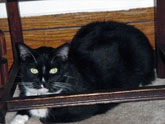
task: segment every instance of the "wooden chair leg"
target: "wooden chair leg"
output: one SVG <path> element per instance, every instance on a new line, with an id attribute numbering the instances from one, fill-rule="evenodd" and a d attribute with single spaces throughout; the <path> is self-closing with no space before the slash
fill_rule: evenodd
<path id="1" fill-rule="evenodd" d="M 0 87 L 1 89 L 6 82 L 7 82 L 8 78 L 8 67 L 7 60 L 8 59 L 2 58 L 6 56 L 7 52 L 6 47 L 6 43 L 5 39 L 4 34 L 1 30 L 0 33 Z"/>
<path id="2" fill-rule="evenodd" d="M 5 124 L 5 118 L 6 112 L 5 107 L 6 109 L 5 104 L 5 103 L 1 101 L 0 102 L 0 124 Z"/>
<path id="3" fill-rule="evenodd" d="M 3 98 L 4 96 L 4 89 L 5 91 L 4 86 L 7 82 L 8 80 L 8 68 L 7 59 L 4 58 L 7 52 L 6 47 L 6 43 L 4 35 L 2 31 L 0 31 L 0 124 L 5 124 L 5 116 L 7 111 L 6 106 L 6 100 L 5 102 Z"/>
<path id="4" fill-rule="evenodd" d="M 23 42 L 23 36 L 22 27 L 19 11 L 18 4 L 18 0 L 6 0 L 6 6 L 8 18 L 9 27 L 11 40 L 14 59 L 15 60 L 17 60 L 17 55 L 15 47 L 15 43 L 19 42 Z"/>
<path id="5" fill-rule="evenodd" d="M 164 24 L 165 20 L 165 15 L 164 13 L 165 9 L 164 4 L 165 6 L 165 0 L 157 0 L 157 5 L 155 11 L 156 15 L 155 13 L 155 31 L 156 43 L 157 59 L 157 71 L 158 77 L 163 78 L 165 78 L 165 63 L 161 55 L 164 52 L 165 48 L 165 22 Z"/>

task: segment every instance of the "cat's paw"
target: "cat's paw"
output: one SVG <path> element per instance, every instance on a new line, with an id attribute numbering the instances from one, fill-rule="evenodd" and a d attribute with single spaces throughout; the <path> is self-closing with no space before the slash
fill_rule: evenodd
<path id="1" fill-rule="evenodd" d="M 29 119 L 28 115 L 16 115 L 14 119 L 12 120 L 10 124 L 25 124 L 28 120 Z"/>

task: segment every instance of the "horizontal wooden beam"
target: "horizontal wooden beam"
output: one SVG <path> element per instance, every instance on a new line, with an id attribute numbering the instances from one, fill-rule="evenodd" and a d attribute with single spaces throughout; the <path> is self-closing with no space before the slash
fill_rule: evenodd
<path id="1" fill-rule="evenodd" d="M 153 7 L 151 8 L 145 8 L 126 10 L 115 11 L 99 12 L 89 12 L 71 13 L 65 14 L 49 15 L 43 16 L 25 17 L 21 18 L 22 25 L 23 31 L 26 30 L 26 31 L 29 30 L 48 29 L 62 28 L 80 26 L 87 24 L 91 22 L 98 21 L 116 21 L 128 23 L 129 22 L 144 22 L 154 20 L 154 9 Z M 2 18 L 1 20 L 0 18 L 0 29 L 6 32 L 7 31 L 9 31 L 7 19 L 6 18 Z"/>
<path id="2" fill-rule="evenodd" d="M 161 87 L 160 86 L 158 87 L 151 87 L 138 89 L 132 90 L 126 90 L 107 92 L 92 93 L 86 94 L 69 95 L 65 96 L 50 96 L 30 97 L 25 97 L 24 99 L 18 98 L 13 98 L 13 100 L 11 100 L 7 101 L 7 105 L 8 111 L 12 111 L 30 109 L 44 108 L 51 107 L 60 107 L 73 106 L 84 105 L 103 104 L 114 103 L 133 102 L 139 101 L 154 100 L 161 100 L 165 99 L 165 86 Z"/>

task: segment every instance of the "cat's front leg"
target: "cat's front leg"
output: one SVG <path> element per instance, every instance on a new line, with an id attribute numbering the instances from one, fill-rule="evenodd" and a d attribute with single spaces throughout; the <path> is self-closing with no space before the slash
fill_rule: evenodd
<path id="1" fill-rule="evenodd" d="M 15 116 L 13 120 L 12 120 L 10 124 L 25 124 L 29 119 L 28 115 L 19 115 L 19 114 Z"/>
<path id="2" fill-rule="evenodd" d="M 29 120 L 30 116 L 27 111 L 19 111 L 15 116 L 11 122 L 9 123 L 12 124 L 24 124 Z"/>

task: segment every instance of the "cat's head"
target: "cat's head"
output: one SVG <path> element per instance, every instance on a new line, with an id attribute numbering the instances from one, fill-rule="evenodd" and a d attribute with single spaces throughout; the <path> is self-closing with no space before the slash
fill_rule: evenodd
<path id="1" fill-rule="evenodd" d="M 65 84 L 65 76 L 67 72 L 67 63 L 69 48 L 69 44 L 65 44 L 55 49 L 56 48 L 46 47 L 42 47 L 35 49 L 33 49 L 22 43 L 18 43 L 17 45 L 18 55 L 20 59 L 20 71 L 19 75 L 21 80 L 20 85 L 27 90 L 28 89 L 48 90 L 45 92 L 52 92 L 57 93 L 62 91 L 63 90 L 68 90 L 66 89 L 70 87 Z"/>

